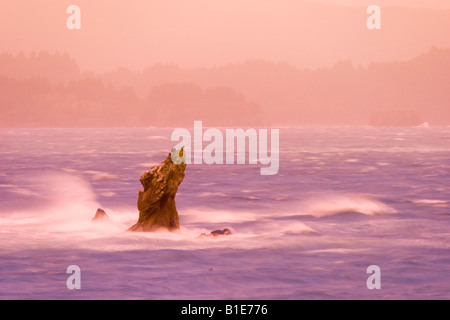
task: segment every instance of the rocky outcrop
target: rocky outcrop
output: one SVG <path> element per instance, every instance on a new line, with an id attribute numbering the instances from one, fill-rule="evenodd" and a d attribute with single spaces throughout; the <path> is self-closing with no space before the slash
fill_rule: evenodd
<path id="1" fill-rule="evenodd" d="M 222 230 L 215 230 L 208 234 L 204 233 L 201 233 L 199 237 L 199 238 L 204 237 L 214 237 L 226 235 L 231 235 L 233 232 L 229 229 L 226 228 Z"/>
<path id="2" fill-rule="evenodd" d="M 95 215 L 92 219 L 92 221 L 100 221 L 105 220 L 109 218 L 107 214 L 103 209 L 99 208 L 98 208 Z"/>
<path id="3" fill-rule="evenodd" d="M 186 166 L 184 159 L 183 147 L 179 150 L 173 150 L 161 164 L 151 167 L 150 171 L 146 172 L 141 176 L 140 181 L 145 190 L 138 191 L 138 199 L 137 206 L 139 210 L 139 218 L 136 224 L 129 228 L 130 231 L 144 231 L 148 232 L 157 230 L 163 228 L 173 231 L 179 229 L 179 218 L 175 203 L 175 197 L 179 186 L 184 179 Z"/>

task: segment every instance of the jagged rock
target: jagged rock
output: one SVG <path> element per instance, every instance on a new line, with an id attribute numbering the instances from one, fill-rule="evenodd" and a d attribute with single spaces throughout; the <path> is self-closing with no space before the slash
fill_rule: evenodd
<path id="1" fill-rule="evenodd" d="M 233 232 L 229 229 L 226 228 L 222 230 L 215 230 L 208 234 L 205 233 L 201 233 L 199 237 L 207 237 L 211 236 L 215 237 L 225 235 L 231 235 Z"/>
<path id="2" fill-rule="evenodd" d="M 92 221 L 99 221 L 104 220 L 109 218 L 105 211 L 103 209 L 99 208 L 98 208 L 95 215 L 92 219 Z"/>
<path id="3" fill-rule="evenodd" d="M 175 197 L 179 186 L 184 178 L 186 165 L 184 159 L 183 147 L 179 151 L 174 149 L 161 164 L 151 167 L 150 171 L 146 172 L 141 176 L 140 181 L 145 190 L 139 190 L 137 206 L 139 210 L 139 218 L 136 224 L 129 228 L 130 231 L 154 231 L 160 228 L 166 228 L 172 231 L 180 228 L 179 223 L 179 218 L 175 203 Z"/>

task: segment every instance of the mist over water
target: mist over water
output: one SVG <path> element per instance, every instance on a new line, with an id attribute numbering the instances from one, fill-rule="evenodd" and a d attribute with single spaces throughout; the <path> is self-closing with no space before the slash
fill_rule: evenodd
<path id="1" fill-rule="evenodd" d="M 280 130 L 280 170 L 277 176 L 260 176 L 258 166 L 242 165 L 189 165 L 176 198 L 181 227 L 181 232 L 133 233 L 125 231 L 139 218 L 136 205 L 140 174 L 165 158 L 174 143 L 169 140 L 171 128 L 87 129 L 0 129 L 0 298 L 84 298 L 217 299 L 388 298 L 448 298 L 450 254 L 449 229 L 450 128 L 391 128 L 347 127 L 319 128 L 284 128 Z M 66 289 L 66 267 L 72 264 L 80 265 L 82 272 L 82 289 L 75 292 Z M 382 269 L 382 289 L 375 291 L 366 289 L 366 268 L 374 263 Z M 235 231 L 230 237 L 198 238 L 200 233 L 226 228 Z M 90 221 L 99 207 L 105 209 L 110 219 L 100 222 Z"/>

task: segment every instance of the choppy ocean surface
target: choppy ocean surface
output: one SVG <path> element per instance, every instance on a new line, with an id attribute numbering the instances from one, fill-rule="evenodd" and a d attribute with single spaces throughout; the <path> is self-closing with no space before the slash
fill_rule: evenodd
<path id="1" fill-rule="evenodd" d="M 176 198 L 182 233 L 133 233 L 125 231 L 139 218 L 136 206 L 140 174 L 165 158 L 175 142 L 170 141 L 171 128 L 75 129 L 0 129 L 0 299 L 450 299 L 450 127 L 422 128 L 321 127 L 315 128 L 280 128 L 280 166 L 278 175 L 261 177 L 258 165 L 189 165 Z M 68 265 L 78 265 L 81 269 L 81 290 L 69 290 L 66 286 Z M 381 270 L 381 290 L 368 290 L 366 268 L 377 264 Z M 230 227 L 235 233 L 229 237 L 197 238 L 199 233 Z M 90 221 L 99 207 L 105 209 L 111 219 L 101 223 Z"/>

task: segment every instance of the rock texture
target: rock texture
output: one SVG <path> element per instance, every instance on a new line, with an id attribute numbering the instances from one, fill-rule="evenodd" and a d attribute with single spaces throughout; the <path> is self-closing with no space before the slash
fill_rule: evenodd
<path id="1" fill-rule="evenodd" d="M 179 229 L 179 218 L 175 203 L 175 197 L 179 186 L 184 179 L 186 166 L 184 159 L 183 148 L 179 150 L 173 150 L 161 164 L 151 167 L 150 171 L 146 172 L 141 176 L 140 181 L 145 190 L 139 190 L 137 206 L 139 210 L 139 218 L 136 224 L 129 228 L 130 231 L 143 231 L 150 232 L 161 228 L 165 228 L 171 231 Z"/>
<path id="2" fill-rule="evenodd" d="M 104 220 L 109 218 L 105 211 L 103 209 L 99 208 L 98 208 L 95 215 L 92 219 L 92 221 L 99 221 Z"/>
<path id="3" fill-rule="evenodd" d="M 229 229 L 226 228 L 222 230 L 215 230 L 208 234 L 204 233 L 201 233 L 199 237 L 211 237 L 209 236 L 215 237 L 225 235 L 230 235 L 234 233 Z"/>

